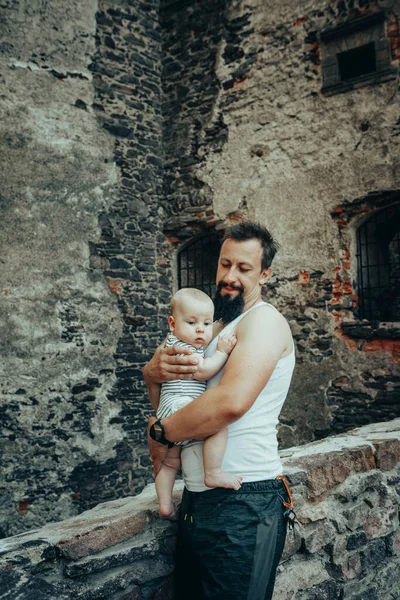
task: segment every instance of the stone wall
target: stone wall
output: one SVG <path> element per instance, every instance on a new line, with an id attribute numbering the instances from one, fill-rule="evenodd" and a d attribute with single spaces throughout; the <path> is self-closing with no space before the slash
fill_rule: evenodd
<path id="1" fill-rule="evenodd" d="M 163 228 L 171 242 L 171 265 L 174 270 L 175 254 L 188 238 L 202 231 L 217 231 L 240 218 L 252 217 L 269 226 L 281 245 L 264 297 L 278 307 L 290 322 L 297 347 L 297 371 L 282 415 L 279 436 L 284 447 L 399 415 L 399 323 L 362 322 L 358 314 L 357 268 L 355 230 L 370 214 L 400 201 L 398 116 L 396 71 L 399 60 L 399 1 L 365 1 L 282 2 L 266 4 L 263 0 L 244 2 L 166 2 L 162 4 L 163 40 L 163 98 L 167 130 L 165 163 L 169 218 Z M 349 92 L 326 96 L 323 92 L 321 59 L 326 55 L 320 33 L 381 13 L 386 17 L 380 42 L 385 47 L 392 70 L 384 79 Z"/>
<path id="2" fill-rule="evenodd" d="M 278 573 L 274 598 L 284 600 L 391 600 L 398 597 L 400 585 L 400 533 L 398 517 L 400 502 L 400 420 L 365 427 L 340 436 L 283 451 L 284 470 L 291 484 L 299 523 L 289 534 Z M 67 521 L 49 524 L 39 530 L 0 541 L 0 599 L 5 600 L 27 600 L 34 597 L 43 599 L 118 600 L 172 599 L 173 552 L 177 524 L 158 519 L 154 488 L 152 484 L 138 496 L 106 503 Z M 179 502 L 181 487 L 178 483 L 174 499 Z"/>
<path id="3" fill-rule="evenodd" d="M 398 66 L 398 0 L 267 3 L 261 0 L 92 0 L 83 3 L 72 0 L 3 0 L 0 45 L 1 108 L 0 137 L 1 185 L 0 334 L 3 347 L 0 376 L 3 478 L 0 506 L 0 538 L 80 513 L 98 503 L 140 491 L 151 477 L 143 427 L 149 408 L 140 369 L 164 335 L 170 294 L 176 284 L 176 256 L 183 243 L 202 232 L 218 231 L 241 217 L 256 218 L 272 229 L 282 246 L 265 296 L 288 317 L 296 341 L 298 366 L 280 424 L 280 445 L 289 446 L 399 415 L 399 326 L 393 323 L 364 322 L 358 319 L 354 232 L 361 218 L 399 200 L 397 80 L 390 77 L 376 85 L 329 97 L 322 93 L 320 32 L 383 10 L 392 68 Z"/>
<path id="4" fill-rule="evenodd" d="M 0 537 L 79 513 L 99 502 L 141 490 L 149 478 L 149 462 L 144 440 L 145 419 L 149 409 L 140 369 L 160 339 L 159 305 L 168 302 L 170 285 L 163 272 L 160 200 L 161 178 L 161 134 L 160 33 L 157 1 L 113 2 L 29 1 L 2 2 L 0 73 L 3 92 L 1 96 L 1 219 L 0 334 L 4 351 L 0 366 L 3 484 L 0 505 Z"/>

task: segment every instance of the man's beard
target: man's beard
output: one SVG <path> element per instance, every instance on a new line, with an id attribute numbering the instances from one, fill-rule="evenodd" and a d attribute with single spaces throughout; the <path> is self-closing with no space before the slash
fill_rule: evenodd
<path id="1" fill-rule="evenodd" d="M 215 320 L 220 320 L 224 323 L 229 323 L 238 317 L 242 312 L 245 304 L 243 295 L 244 289 L 240 286 L 228 286 L 239 291 L 239 293 L 235 297 L 231 298 L 229 294 L 221 295 L 221 289 L 224 287 L 229 287 L 221 281 L 218 285 L 214 298 L 215 316 Z"/>

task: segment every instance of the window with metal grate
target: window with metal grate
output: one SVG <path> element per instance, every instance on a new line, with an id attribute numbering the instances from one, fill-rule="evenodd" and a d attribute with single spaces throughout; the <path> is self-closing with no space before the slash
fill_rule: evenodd
<path id="1" fill-rule="evenodd" d="M 178 255 L 178 288 L 191 287 L 199 289 L 213 297 L 216 289 L 215 281 L 219 254 L 221 243 L 219 237 L 215 234 L 210 234 L 194 239 L 182 248 Z"/>
<path id="2" fill-rule="evenodd" d="M 400 321 L 400 202 L 376 213 L 359 227 L 357 231 L 357 255 L 358 275 L 359 317 L 371 320 L 386 321 Z"/>

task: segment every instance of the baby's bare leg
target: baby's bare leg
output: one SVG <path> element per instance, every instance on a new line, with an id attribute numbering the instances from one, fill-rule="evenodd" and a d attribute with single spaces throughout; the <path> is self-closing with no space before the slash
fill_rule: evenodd
<path id="1" fill-rule="evenodd" d="M 158 474 L 155 481 L 155 487 L 160 505 L 160 518 L 171 518 L 175 517 L 175 512 L 172 500 L 172 492 L 175 480 L 177 470 L 180 468 L 181 461 L 180 460 L 181 446 L 174 446 L 169 449 Z"/>
<path id="2" fill-rule="evenodd" d="M 203 448 L 203 454 L 205 477 L 204 481 L 206 486 L 212 488 L 221 487 L 230 488 L 238 490 L 241 486 L 243 478 L 234 474 L 224 472 L 221 468 L 227 442 L 228 436 L 227 428 L 225 428 L 218 433 L 206 439 Z"/>

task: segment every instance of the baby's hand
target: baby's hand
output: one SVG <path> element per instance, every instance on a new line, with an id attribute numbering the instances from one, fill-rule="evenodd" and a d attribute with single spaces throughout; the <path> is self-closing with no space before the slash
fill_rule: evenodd
<path id="1" fill-rule="evenodd" d="M 237 342 L 236 334 L 232 333 L 222 336 L 220 336 L 218 340 L 217 346 L 217 350 L 225 353 L 229 356 L 235 346 Z"/>

